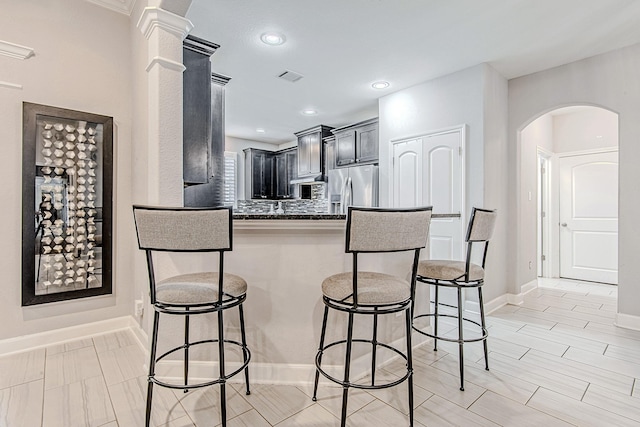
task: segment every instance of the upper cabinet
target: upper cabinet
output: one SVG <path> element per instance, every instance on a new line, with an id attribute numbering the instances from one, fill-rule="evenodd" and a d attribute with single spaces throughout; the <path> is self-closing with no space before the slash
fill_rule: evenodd
<path id="1" fill-rule="evenodd" d="M 286 199 L 295 197 L 295 185 L 290 183 L 292 180 L 297 178 L 297 170 L 298 166 L 297 159 L 297 149 L 294 148 L 281 151 L 276 154 L 274 159 L 275 169 L 275 199 Z"/>
<path id="2" fill-rule="evenodd" d="M 231 78 L 212 73 L 210 57 L 219 46 L 216 44 L 190 35 L 183 42 L 183 62 L 185 69 L 183 76 L 183 182 L 184 207 L 217 206 L 224 203 L 224 130 L 225 86 Z"/>
<path id="3" fill-rule="evenodd" d="M 245 155 L 245 195 L 247 199 L 287 199 L 296 197 L 295 185 L 290 184 L 292 180 L 297 178 L 297 149 L 293 148 L 277 151 L 269 151 L 252 148 L 244 149 Z"/>
<path id="4" fill-rule="evenodd" d="M 253 199 L 269 199 L 273 198 L 273 166 L 274 152 L 250 148 L 244 150 L 245 154 L 245 195 Z"/>
<path id="5" fill-rule="evenodd" d="M 323 139 L 325 151 L 325 172 L 336 168 L 336 162 L 335 164 L 336 159 L 335 150 L 335 135 L 330 136 Z"/>
<path id="6" fill-rule="evenodd" d="M 298 177 L 301 178 L 313 176 L 323 175 L 324 157 L 323 138 L 331 135 L 331 128 L 327 126 L 322 125 L 299 132 L 294 133 L 298 140 Z"/>
<path id="7" fill-rule="evenodd" d="M 335 136 L 335 162 L 337 167 L 346 166 L 357 163 L 376 163 L 378 159 L 378 118 L 374 118 L 365 121 L 335 129 L 332 131 Z"/>

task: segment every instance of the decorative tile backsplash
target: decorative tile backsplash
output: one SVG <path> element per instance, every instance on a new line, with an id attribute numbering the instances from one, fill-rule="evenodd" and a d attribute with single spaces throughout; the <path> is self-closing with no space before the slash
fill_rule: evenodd
<path id="1" fill-rule="evenodd" d="M 323 213 L 328 213 L 328 203 L 327 199 L 316 199 L 312 200 L 304 199 L 297 199 L 295 200 L 282 200 L 280 201 L 285 214 Z M 278 201 L 272 200 L 238 200 L 237 203 L 236 213 L 245 213 L 266 214 L 275 212 L 278 207 Z"/>

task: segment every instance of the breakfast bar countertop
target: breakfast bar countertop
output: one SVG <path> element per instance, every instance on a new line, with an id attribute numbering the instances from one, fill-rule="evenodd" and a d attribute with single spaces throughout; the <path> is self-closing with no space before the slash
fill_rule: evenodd
<path id="1" fill-rule="evenodd" d="M 241 221 L 244 220 L 346 220 L 346 215 L 342 214 L 317 213 L 288 213 L 280 214 L 258 213 L 241 213 L 233 212 L 233 219 Z M 445 218 L 460 217 L 460 214 L 433 214 L 431 218 Z"/>
<path id="2" fill-rule="evenodd" d="M 346 220 L 346 215 L 342 214 L 314 213 L 290 213 L 279 214 L 257 213 L 237 213 L 233 212 L 233 220 Z"/>

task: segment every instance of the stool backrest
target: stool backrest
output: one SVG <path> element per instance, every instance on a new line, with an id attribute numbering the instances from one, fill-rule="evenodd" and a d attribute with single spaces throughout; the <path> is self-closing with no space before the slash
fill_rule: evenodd
<path id="1" fill-rule="evenodd" d="M 347 220 L 346 241 L 346 252 L 391 252 L 412 250 L 426 247 L 432 211 L 432 207 L 428 207 L 404 209 L 394 209 L 349 207 Z"/>
<path id="2" fill-rule="evenodd" d="M 139 247 L 144 250 L 182 252 L 232 251 L 232 207 L 189 208 L 157 207 L 134 205 L 133 209 Z"/>
<path id="3" fill-rule="evenodd" d="M 472 250 L 473 243 L 484 243 L 484 249 L 481 267 L 485 268 L 487 254 L 489 243 L 494 231 L 497 217 L 497 212 L 493 210 L 482 209 L 473 207 L 466 238 L 467 246 L 466 266 L 464 280 L 468 282 L 470 269 Z"/>
<path id="4" fill-rule="evenodd" d="M 467 232 L 466 242 L 485 242 L 490 240 L 494 232 L 497 215 L 497 211 L 493 210 L 482 209 L 473 207 L 471 216 Z"/>

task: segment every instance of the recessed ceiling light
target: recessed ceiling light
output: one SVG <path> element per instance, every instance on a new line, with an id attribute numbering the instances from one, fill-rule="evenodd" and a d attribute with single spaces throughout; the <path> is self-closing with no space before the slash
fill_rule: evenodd
<path id="1" fill-rule="evenodd" d="M 281 45 L 285 43 L 286 39 L 284 35 L 276 32 L 267 32 L 262 34 L 260 38 L 263 43 L 274 46 Z"/>
<path id="2" fill-rule="evenodd" d="M 372 84 L 372 87 L 376 89 L 384 89 L 388 87 L 389 87 L 389 83 L 385 81 L 377 81 Z"/>
<path id="3" fill-rule="evenodd" d="M 302 114 L 309 116 L 316 115 L 317 113 L 317 111 L 313 109 L 304 109 L 302 112 Z"/>
<path id="4" fill-rule="evenodd" d="M 257 128 L 256 131 L 258 133 L 264 133 L 266 132 L 265 129 L 261 128 Z"/>

